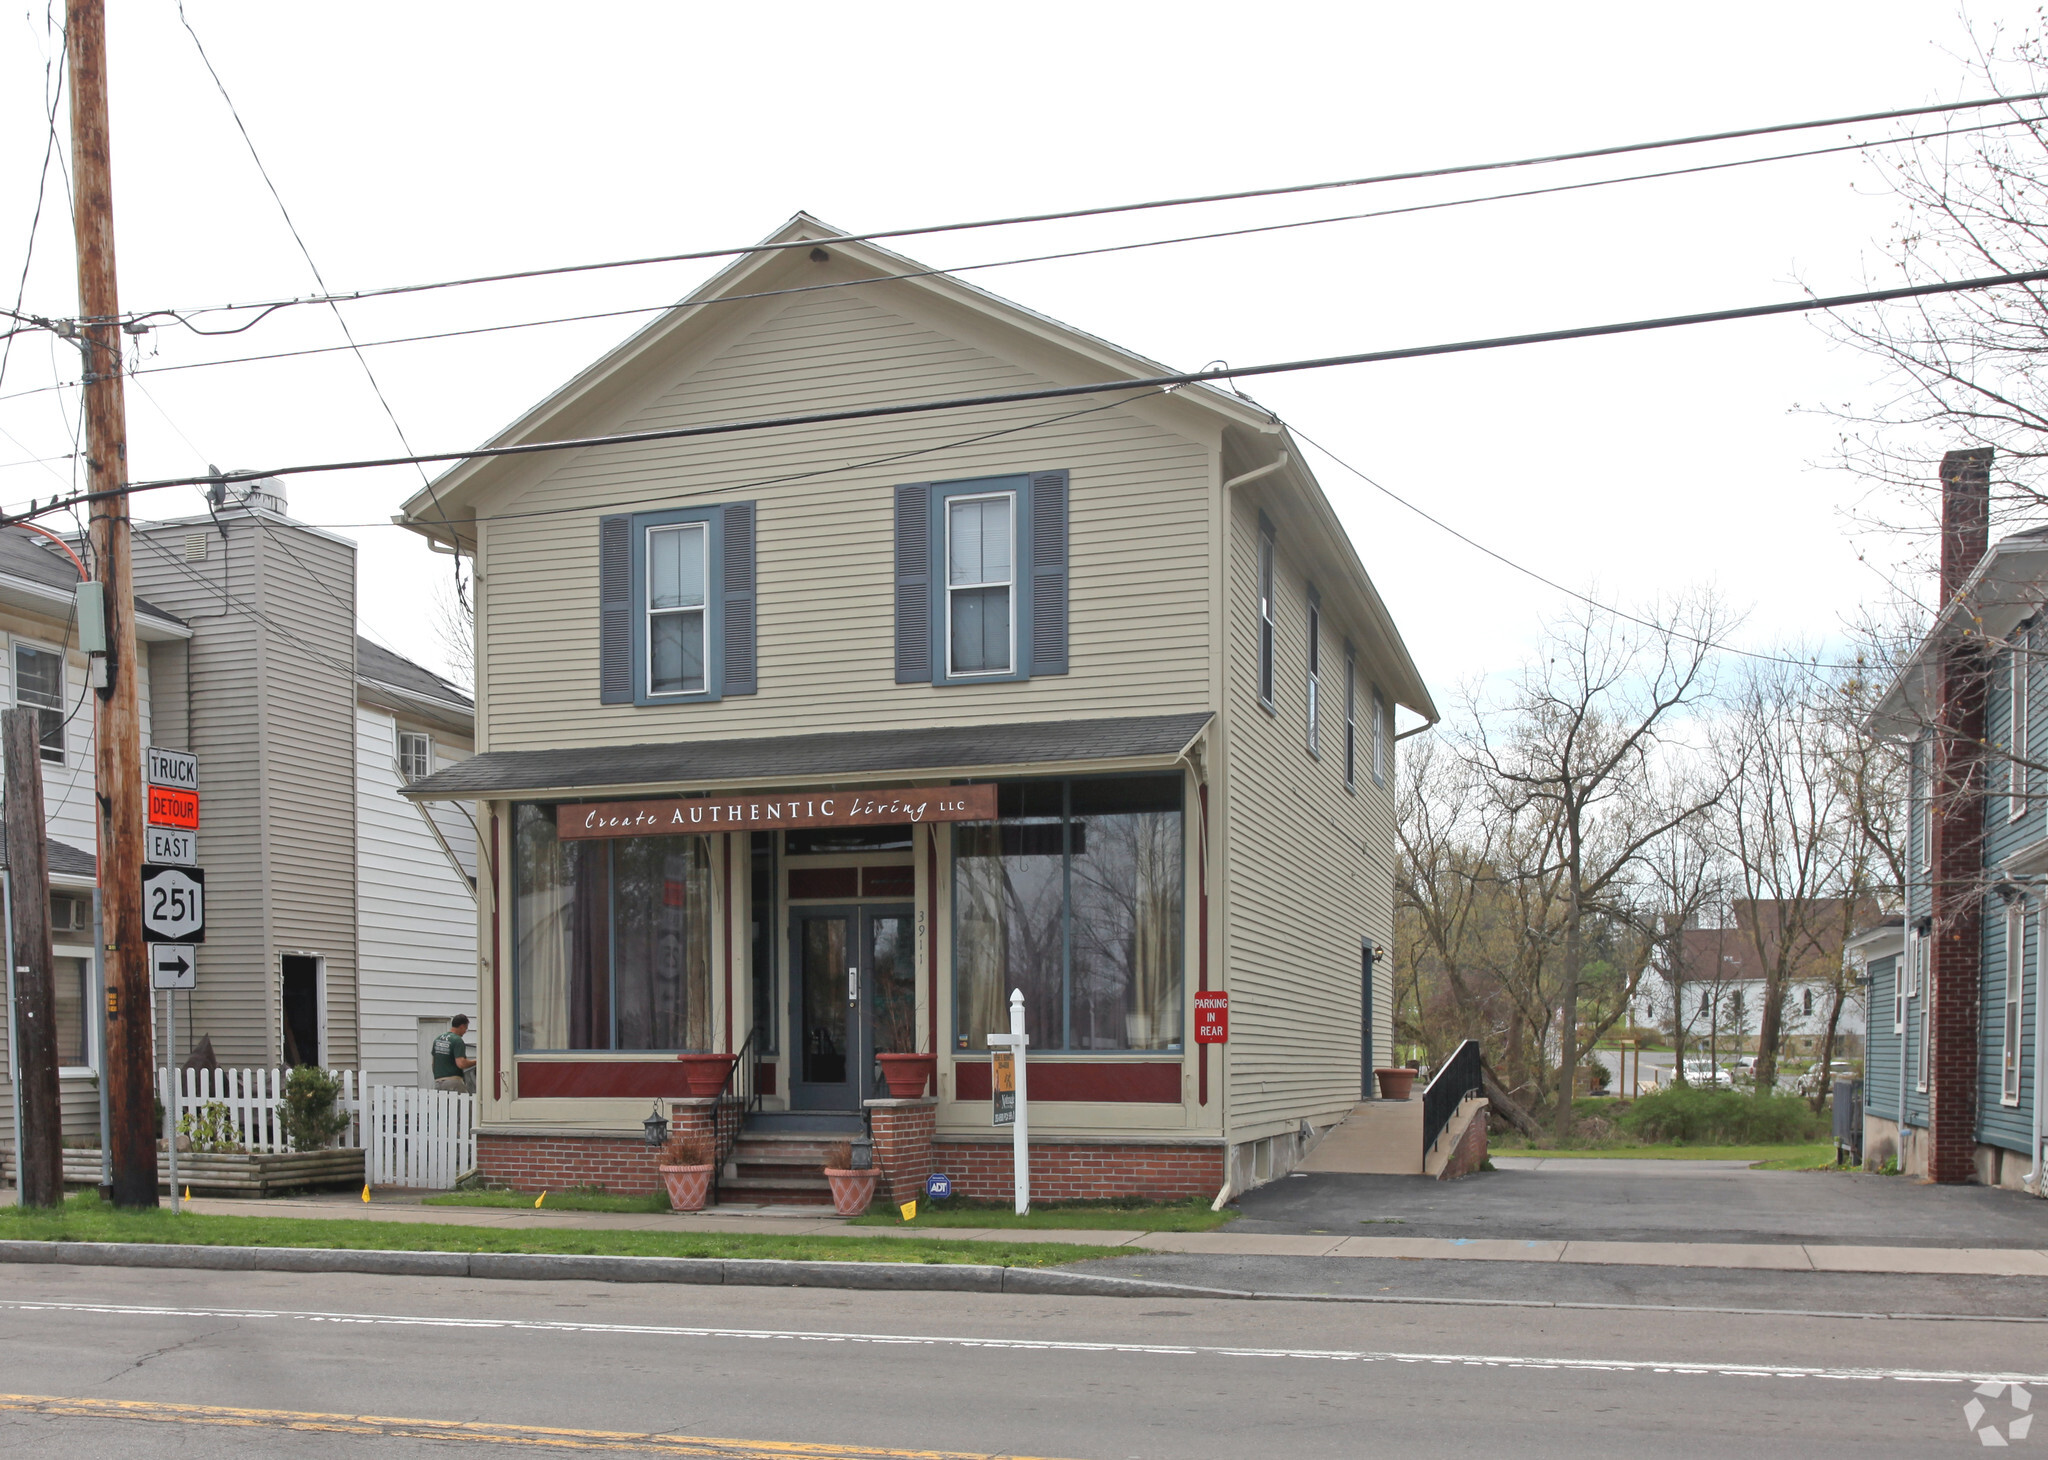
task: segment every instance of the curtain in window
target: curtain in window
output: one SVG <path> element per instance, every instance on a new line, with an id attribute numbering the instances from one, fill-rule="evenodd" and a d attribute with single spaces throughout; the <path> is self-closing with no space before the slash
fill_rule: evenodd
<path id="1" fill-rule="evenodd" d="M 1035 1048 L 1059 1048 L 1063 1042 L 1063 890 L 1061 788 L 1058 782 L 1006 784 L 998 792 L 999 821 L 994 824 L 962 824 L 955 826 L 957 1041 L 962 1048 L 985 1049 L 987 1033 L 1008 1031 L 1008 1001 L 1013 988 L 1025 993 L 1026 1031 Z"/>
<path id="2" fill-rule="evenodd" d="M 59 1061 L 63 1066 L 84 1066 L 90 1063 L 86 1011 L 90 1008 L 89 979 L 90 960 L 82 958 L 59 956 L 53 962 L 54 984 L 53 1012 Z"/>
<path id="3" fill-rule="evenodd" d="M 514 817 L 514 952 L 517 1047 L 522 1050 L 568 1048 L 570 913 L 569 900 L 571 887 L 566 848 L 556 837 L 552 807 L 519 805 Z"/>

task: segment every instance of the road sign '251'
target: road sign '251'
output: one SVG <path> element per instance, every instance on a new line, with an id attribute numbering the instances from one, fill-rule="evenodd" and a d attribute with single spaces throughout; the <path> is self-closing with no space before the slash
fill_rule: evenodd
<path id="1" fill-rule="evenodd" d="M 195 944 L 204 942 L 204 872 L 197 867 L 146 865 L 142 868 L 141 885 L 144 924 L 151 943 Z"/>

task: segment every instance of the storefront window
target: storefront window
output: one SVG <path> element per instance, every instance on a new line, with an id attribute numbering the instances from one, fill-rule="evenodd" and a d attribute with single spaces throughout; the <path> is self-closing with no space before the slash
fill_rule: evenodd
<path id="1" fill-rule="evenodd" d="M 1008 993 L 1019 987 L 1025 994 L 1027 1032 L 1035 1050 L 1164 1050 L 1181 1046 L 1183 880 L 1181 779 L 1169 776 L 1008 783 L 999 787 L 997 823 L 954 827 L 956 1046 L 984 1050 L 988 1032 L 1008 1029 Z"/>
<path id="2" fill-rule="evenodd" d="M 710 867 L 705 838 L 692 836 L 628 838 L 563 842 L 556 837 L 553 807 L 521 804 L 515 816 L 514 923 L 515 1004 L 519 1050 L 704 1050 L 710 1045 Z"/>

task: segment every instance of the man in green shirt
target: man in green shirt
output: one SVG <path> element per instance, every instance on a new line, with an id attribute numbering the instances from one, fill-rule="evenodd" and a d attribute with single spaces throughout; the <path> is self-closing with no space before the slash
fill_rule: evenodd
<path id="1" fill-rule="evenodd" d="M 468 1093 L 471 1089 L 470 1081 L 476 1061 L 470 1056 L 465 1038 L 469 1022 L 466 1015 L 458 1014 L 450 1022 L 450 1028 L 437 1036 L 432 1045 L 432 1071 L 436 1089 Z"/>

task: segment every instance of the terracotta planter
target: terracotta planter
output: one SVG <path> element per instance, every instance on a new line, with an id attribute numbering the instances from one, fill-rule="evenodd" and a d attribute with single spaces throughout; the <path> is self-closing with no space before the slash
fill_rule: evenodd
<path id="1" fill-rule="evenodd" d="M 842 1169 L 826 1167 L 825 1172 L 830 1188 L 836 1215 L 849 1217 L 862 1215 L 871 1203 L 879 1174 L 875 1169 L 862 1170 Z"/>
<path id="2" fill-rule="evenodd" d="M 673 1211 L 700 1211 L 707 1207 L 713 1168 L 710 1164 L 680 1166 L 661 1164 L 659 1168 L 667 1187 Z"/>
<path id="3" fill-rule="evenodd" d="M 1376 1067 L 1375 1072 L 1380 1088 L 1381 1098 L 1388 1100 L 1405 1101 L 1410 1098 L 1417 1071 L 1404 1067 Z"/>
<path id="4" fill-rule="evenodd" d="M 682 1068 L 684 1089 L 683 1093 L 686 1098 L 711 1098 L 720 1095 L 738 1056 L 730 1053 L 687 1053 L 676 1056 Z"/>
<path id="5" fill-rule="evenodd" d="M 896 1053 L 883 1053 L 877 1055 L 891 1098 L 908 1099 L 921 1097 L 936 1073 L 936 1054 Z"/>

